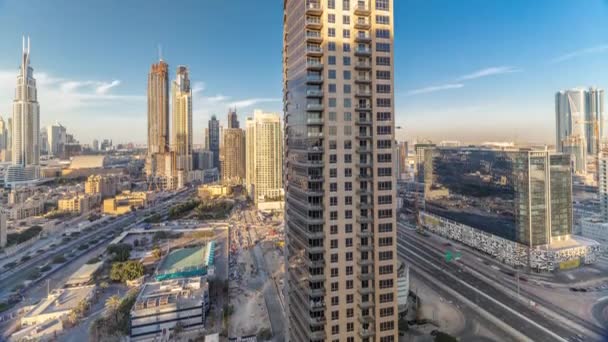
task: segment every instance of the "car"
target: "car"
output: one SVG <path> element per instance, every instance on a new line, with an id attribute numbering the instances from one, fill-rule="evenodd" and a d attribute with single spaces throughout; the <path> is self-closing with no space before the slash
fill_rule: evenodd
<path id="1" fill-rule="evenodd" d="M 579 291 L 578 288 L 571 287 L 570 290 L 570 291 L 574 292 L 578 292 Z"/>

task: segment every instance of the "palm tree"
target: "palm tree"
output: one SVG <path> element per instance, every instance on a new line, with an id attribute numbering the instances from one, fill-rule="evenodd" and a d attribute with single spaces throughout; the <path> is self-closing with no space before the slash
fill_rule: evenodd
<path id="1" fill-rule="evenodd" d="M 107 299 L 105 303 L 105 307 L 107 311 L 108 315 L 114 315 L 115 321 L 117 324 L 118 320 L 118 310 L 120 306 L 121 302 L 121 298 L 117 295 L 113 295 Z"/>

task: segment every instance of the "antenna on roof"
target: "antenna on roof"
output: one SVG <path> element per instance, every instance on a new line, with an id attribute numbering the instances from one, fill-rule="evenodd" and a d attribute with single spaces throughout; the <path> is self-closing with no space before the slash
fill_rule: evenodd
<path id="1" fill-rule="evenodd" d="M 158 44 L 158 48 L 159 60 L 162 61 L 163 61 L 162 54 L 162 45 L 160 44 Z"/>

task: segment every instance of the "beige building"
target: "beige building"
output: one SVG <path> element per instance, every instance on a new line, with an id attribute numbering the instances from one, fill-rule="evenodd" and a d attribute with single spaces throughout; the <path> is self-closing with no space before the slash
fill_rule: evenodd
<path id="1" fill-rule="evenodd" d="M 100 194 L 102 198 L 112 197 L 115 196 L 118 191 L 119 187 L 119 178 L 115 176 L 111 175 L 93 175 L 88 177 L 87 181 L 85 183 L 85 194 Z"/>
<path id="2" fill-rule="evenodd" d="M 31 197 L 23 202 L 9 206 L 8 211 L 10 220 L 21 220 L 30 217 L 44 215 L 44 199 L 37 197 Z"/>
<path id="3" fill-rule="evenodd" d="M 360 0 L 340 1 L 318 0 L 284 0 L 284 74 L 286 217 L 287 294 L 286 298 L 287 334 L 289 341 L 333 341 L 392 342 L 398 340 L 396 201 L 395 174 L 393 167 L 394 130 L 393 15 L 393 0 Z"/>
<path id="4" fill-rule="evenodd" d="M 91 210 L 100 204 L 101 199 L 101 195 L 98 193 L 94 194 L 78 194 L 58 200 L 58 211 L 77 213 L 81 214 L 87 212 Z"/>
<path id="5" fill-rule="evenodd" d="M 111 215 L 121 215 L 130 212 L 134 208 L 139 208 L 147 206 L 149 202 L 154 199 L 153 193 L 147 192 L 135 192 L 126 191 L 116 196 L 116 197 L 104 200 L 103 205 L 103 213 Z"/>
<path id="6" fill-rule="evenodd" d="M 283 138 L 279 114 L 271 113 L 265 113 L 259 110 L 255 110 L 253 118 L 248 118 L 246 122 L 246 184 L 248 192 L 256 204 L 261 201 L 275 201 L 283 199 Z"/>
<path id="7" fill-rule="evenodd" d="M 192 168 L 192 141 L 193 137 L 192 116 L 192 91 L 190 85 L 190 81 L 187 68 L 184 66 L 179 66 L 176 73 L 176 79 L 173 83 L 172 96 L 173 111 L 172 116 L 172 140 L 171 147 L 176 156 L 175 168 L 183 174 L 187 174 Z"/>
<path id="8" fill-rule="evenodd" d="M 245 133 L 242 129 L 234 128 L 223 129 L 223 139 L 220 150 L 221 178 L 223 183 L 242 184 L 245 180 L 246 159 L 245 146 Z"/>
<path id="9" fill-rule="evenodd" d="M 156 172 L 153 161 L 156 154 L 163 154 L 169 150 L 169 65 L 161 58 L 158 63 L 152 65 L 148 77 L 148 91 L 147 95 L 148 101 L 148 157 L 146 167 L 146 173 L 153 176 Z"/>

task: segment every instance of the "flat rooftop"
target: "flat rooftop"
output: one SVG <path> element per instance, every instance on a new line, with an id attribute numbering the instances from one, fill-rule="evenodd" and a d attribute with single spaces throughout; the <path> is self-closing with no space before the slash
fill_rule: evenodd
<path id="1" fill-rule="evenodd" d="M 142 289 L 131 312 L 133 318 L 150 314 L 150 312 L 162 312 L 165 308 L 169 310 L 174 309 L 193 307 L 202 305 L 205 299 L 205 295 L 208 291 L 208 285 L 205 278 L 199 277 L 185 278 L 175 279 L 146 283 Z"/>
<path id="2" fill-rule="evenodd" d="M 214 264 L 215 246 L 215 242 L 212 241 L 203 246 L 200 246 L 176 249 L 172 251 L 166 256 L 157 270 L 156 279 L 158 281 L 174 278 L 179 278 L 201 276 L 207 275 L 208 268 Z"/>
<path id="3" fill-rule="evenodd" d="M 92 264 L 86 264 L 80 267 L 68 280 L 65 285 L 69 286 L 81 284 L 89 282 L 94 273 L 103 265 L 103 262 L 99 262 Z"/>
<path id="4" fill-rule="evenodd" d="M 53 313 L 67 311 L 71 310 L 76 307 L 81 300 L 88 298 L 95 289 L 95 285 L 88 286 L 85 286 L 53 290 L 49 296 L 40 302 L 29 312 L 23 318 L 29 318 L 43 314 Z"/>

